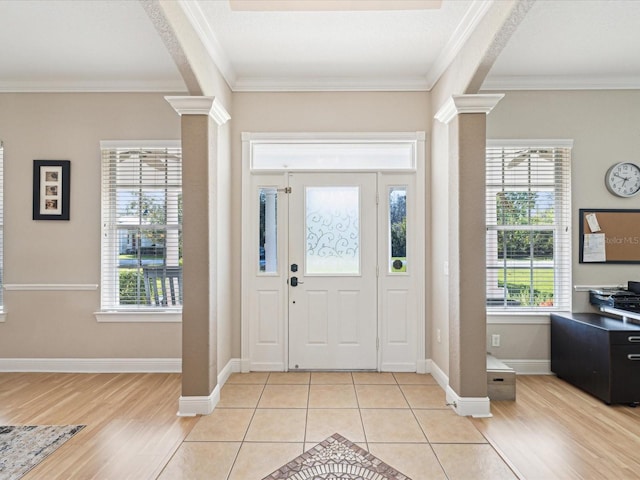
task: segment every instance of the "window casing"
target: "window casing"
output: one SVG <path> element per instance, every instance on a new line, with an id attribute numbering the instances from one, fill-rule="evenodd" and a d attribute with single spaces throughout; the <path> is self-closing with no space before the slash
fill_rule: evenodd
<path id="1" fill-rule="evenodd" d="M 157 310 L 180 311 L 182 304 L 182 285 L 181 278 L 182 256 L 182 163 L 180 142 L 124 142 L 101 142 L 102 160 L 102 264 L 101 311 L 138 310 Z M 161 293 L 163 281 L 176 284 L 165 284 L 167 295 L 158 297 L 152 286 Z M 177 271 L 180 275 L 180 283 L 170 274 Z M 171 287 L 177 292 L 170 296 Z"/>
<path id="2" fill-rule="evenodd" d="M 570 309 L 571 297 L 570 171 L 572 141 L 525 140 L 521 141 L 488 141 L 486 155 L 486 253 L 487 283 L 486 288 L 487 308 L 488 312 L 511 311 L 545 311 Z"/>

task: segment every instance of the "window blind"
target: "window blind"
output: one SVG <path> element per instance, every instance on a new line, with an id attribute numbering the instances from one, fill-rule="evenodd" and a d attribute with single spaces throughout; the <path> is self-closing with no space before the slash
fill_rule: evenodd
<path id="1" fill-rule="evenodd" d="M 488 310 L 570 310 L 571 297 L 570 169 L 572 141 L 488 141 L 486 153 L 486 255 L 487 281 L 486 290 Z"/>
<path id="2" fill-rule="evenodd" d="M 113 310 L 151 308 L 180 309 L 182 294 L 181 270 L 182 264 L 182 163 L 180 142 L 101 142 L 102 160 L 102 275 L 101 302 L 103 310 Z"/>

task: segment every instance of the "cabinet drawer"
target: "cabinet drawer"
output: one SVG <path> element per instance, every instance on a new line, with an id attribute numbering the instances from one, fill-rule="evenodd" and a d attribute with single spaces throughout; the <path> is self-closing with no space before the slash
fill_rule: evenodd
<path id="1" fill-rule="evenodd" d="M 611 347 L 611 403 L 627 403 L 640 401 L 640 345 L 626 346 L 617 345 Z"/>
<path id="2" fill-rule="evenodd" d="M 611 347 L 611 357 L 613 361 L 617 362 L 621 362 L 629 365 L 629 368 L 636 368 L 640 369 L 640 345 L 636 346 L 628 346 L 616 345 Z"/>
<path id="3" fill-rule="evenodd" d="M 610 341 L 612 345 L 636 345 L 640 348 L 640 331 L 636 332 L 624 332 L 621 331 L 617 332 L 611 332 L 610 337 Z"/>

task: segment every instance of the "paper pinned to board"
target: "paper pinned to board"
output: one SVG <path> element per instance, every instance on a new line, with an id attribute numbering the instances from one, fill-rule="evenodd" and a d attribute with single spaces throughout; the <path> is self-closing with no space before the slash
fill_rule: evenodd
<path id="1" fill-rule="evenodd" d="M 606 262 L 605 238 L 605 234 L 603 233 L 584 234 L 583 251 L 583 262 Z"/>
<path id="2" fill-rule="evenodd" d="M 600 226 L 599 224 L 595 213 L 586 214 L 586 218 L 589 228 L 592 233 L 600 232 L 601 230 Z"/>

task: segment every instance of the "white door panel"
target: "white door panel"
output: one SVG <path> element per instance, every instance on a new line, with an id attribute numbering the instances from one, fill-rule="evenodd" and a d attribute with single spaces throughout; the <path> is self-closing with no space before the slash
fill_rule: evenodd
<path id="1" fill-rule="evenodd" d="M 377 369 L 377 359 L 376 204 L 376 174 L 289 174 L 289 184 L 291 191 L 289 198 L 289 369 Z"/>

